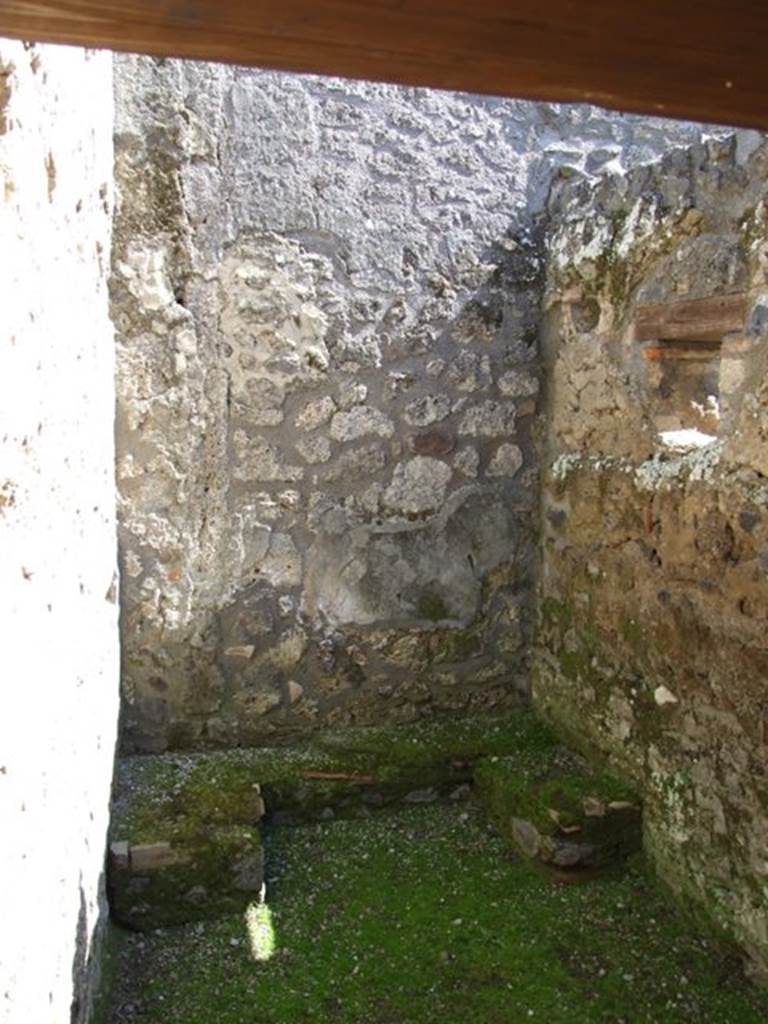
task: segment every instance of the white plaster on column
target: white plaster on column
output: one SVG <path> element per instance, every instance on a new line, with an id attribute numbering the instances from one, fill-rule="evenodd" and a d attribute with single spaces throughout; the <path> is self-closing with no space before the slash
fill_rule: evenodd
<path id="1" fill-rule="evenodd" d="M 0 875 L 3 891 L 0 936 L 0 1021 L 45 1024 L 84 1019 L 88 1002 L 86 961 L 103 908 L 101 884 L 118 706 L 118 655 L 113 432 L 114 426 L 113 340 L 107 305 L 112 177 L 112 98 L 111 55 L 0 40 L 0 73 L 7 88 L 0 95 L 0 315 L 0 717 Z M 86 988 L 76 993 L 73 972 Z"/>

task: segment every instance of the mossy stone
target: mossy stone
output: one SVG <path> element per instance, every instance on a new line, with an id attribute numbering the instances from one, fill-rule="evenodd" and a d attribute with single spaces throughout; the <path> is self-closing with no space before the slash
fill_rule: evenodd
<path id="1" fill-rule="evenodd" d="M 510 757 L 485 759 L 475 769 L 475 788 L 497 828 L 514 847 L 543 865 L 576 870 L 603 867 L 639 849 L 641 845 L 641 822 L 640 803 L 632 790 L 612 775 L 581 766 L 571 754 L 561 751 L 547 763 L 543 763 L 533 770 L 525 770 Z"/>

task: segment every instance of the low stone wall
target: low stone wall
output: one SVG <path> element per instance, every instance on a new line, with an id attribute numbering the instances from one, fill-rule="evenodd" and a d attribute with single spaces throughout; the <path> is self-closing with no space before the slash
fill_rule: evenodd
<path id="1" fill-rule="evenodd" d="M 268 876 L 282 867 L 268 864 L 274 834 L 264 844 L 259 829 L 266 812 L 267 837 L 274 828 L 340 818 L 366 818 L 412 804 L 429 804 L 438 800 L 467 801 L 474 795 L 488 812 L 493 825 L 514 848 L 560 881 L 583 881 L 609 865 L 612 870 L 640 847 L 641 808 L 628 786 L 588 766 L 582 758 L 565 749 L 529 708 L 518 708 L 503 716 L 354 728 L 317 734 L 295 747 L 129 756 L 118 760 L 108 865 L 108 887 L 113 918 L 127 928 L 145 930 L 232 913 L 264 898 L 264 867 Z"/>
<path id="2" fill-rule="evenodd" d="M 692 910 L 744 946 L 758 976 L 768 967 L 768 827 L 766 671 L 768 667 L 768 522 L 764 431 L 768 422 L 764 366 L 768 349 L 765 312 L 768 288 L 767 145 L 751 132 L 733 139 L 671 154 L 652 167 L 601 182 L 597 188 L 567 187 L 553 198 L 554 223 L 549 242 L 546 351 L 552 380 L 546 402 L 552 414 L 544 486 L 542 607 L 534 682 L 534 704 L 582 749 L 605 757 L 628 775 L 643 794 L 645 841 L 661 875 Z M 702 339 L 711 349 L 724 329 L 720 350 L 720 438 L 687 454 L 664 445 L 654 420 L 659 386 L 652 366 L 665 342 L 673 360 Z M 649 342 L 645 326 L 653 315 L 659 339 Z"/>

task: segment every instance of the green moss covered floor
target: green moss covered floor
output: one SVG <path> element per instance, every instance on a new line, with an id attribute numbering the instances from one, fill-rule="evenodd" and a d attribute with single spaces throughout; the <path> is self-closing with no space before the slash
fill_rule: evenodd
<path id="1" fill-rule="evenodd" d="M 488 827 L 483 813 L 470 802 L 413 807 L 361 820 L 338 820 L 273 831 L 267 838 L 267 905 L 248 913 L 144 934 L 117 934 L 113 945 L 111 1007 L 102 1007 L 102 1020 L 117 1024 L 487 1024 L 545 1021 L 549 1024 L 678 1024 L 764 1024 L 768 1019 L 768 994 L 755 991 L 741 978 L 738 962 L 694 935 L 647 879 L 640 861 L 623 874 L 579 884 L 557 884 L 518 859 Z"/>

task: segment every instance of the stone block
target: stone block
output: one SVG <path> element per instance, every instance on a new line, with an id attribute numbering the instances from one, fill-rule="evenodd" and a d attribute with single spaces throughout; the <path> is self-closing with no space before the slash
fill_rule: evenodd
<path id="1" fill-rule="evenodd" d="M 560 875 L 603 868 L 641 848 L 641 806 L 629 789 L 622 783 L 605 773 L 585 769 L 576 758 L 562 751 L 553 756 L 544 757 L 534 770 L 525 767 L 514 757 L 486 759 L 475 767 L 475 788 L 499 830 L 517 850 L 536 863 Z"/>
<path id="2" fill-rule="evenodd" d="M 261 838 L 257 828 L 244 826 L 216 827 L 185 833 L 186 822 L 173 825 L 177 835 L 173 840 L 131 845 L 129 865 L 110 857 L 108 876 L 108 888 L 112 916 L 121 925 L 137 930 L 146 930 L 209 918 L 241 910 L 261 891 L 264 876 Z"/>
<path id="3" fill-rule="evenodd" d="M 177 924 L 239 910 L 260 890 L 263 882 L 263 859 L 259 822 L 266 811 L 254 759 L 235 753 L 230 756 L 164 756 L 129 759 L 120 763 L 112 824 L 108 878 L 110 902 L 114 919 L 133 929 L 146 929 L 168 924 Z"/>
<path id="4" fill-rule="evenodd" d="M 186 862 L 188 858 L 182 851 L 174 848 L 170 842 L 166 841 L 140 844 L 129 847 L 129 865 L 132 872 L 137 873 L 145 871 L 152 871 L 175 864 Z"/>
<path id="5" fill-rule="evenodd" d="M 128 868 L 130 863 L 130 845 L 126 842 L 114 842 L 110 844 L 109 852 L 111 863 L 118 868 Z"/>

